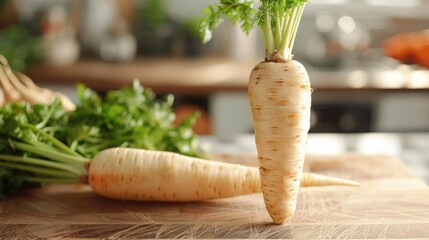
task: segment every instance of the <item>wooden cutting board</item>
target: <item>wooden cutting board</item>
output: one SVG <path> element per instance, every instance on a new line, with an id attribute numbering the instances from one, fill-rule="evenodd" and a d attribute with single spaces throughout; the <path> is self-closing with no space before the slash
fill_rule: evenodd
<path id="1" fill-rule="evenodd" d="M 306 170 L 331 175 L 356 179 L 362 182 L 361 188 L 339 187 L 307 188 L 300 190 L 297 211 L 291 220 L 283 225 L 272 225 L 265 209 L 261 194 L 256 194 L 227 199 L 182 204 L 120 201 L 102 198 L 92 193 L 88 187 L 79 185 L 73 186 L 52 185 L 38 190 L 27 191 L 0 203 L 0 238 L 87 238 L 268 238 L 319 239 L 342 238 L 350 239 L 375 238 L 429 238 L 429 189 L 422 181 L 414 177 L 400 160 L 385 156 L 366 156 L 355 154 L 345 154 L 333 156 L 309 156 L 306 161 Z M 226 156 L 217 156 L 218 159 L 252 165 L 256 165 L 256 158 L 252 156 Z"/>

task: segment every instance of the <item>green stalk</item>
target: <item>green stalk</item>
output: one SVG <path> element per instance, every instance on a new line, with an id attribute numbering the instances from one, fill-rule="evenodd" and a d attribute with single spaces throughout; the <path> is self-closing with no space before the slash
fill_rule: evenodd
<path id="1" fill-rule="evenodd" d="M 53 107 L 51 107 L 48 112 L 44 117 L 43 119 L 40 123 L 36 125 L 36 128 L 41 128 L 45 126 L 49 120 L 52 115 L 54 111 L 55 110 L 57 110 Z M 54 103 L 55 105 L 59 105 L 57 104 L 60 102 L 56 101 Z"/>
<path id="2" fill-rule="evenodd" d="M 271 9 L 270 11 L 273 11 L 277 18 L 277 22 L 275 26 L 270 26 L 272 25 L 270 16 L 270 12 L 268 10 L 265 14 L 266 19 L 262 27 L 264 35 L 266 46 L 267 59 L 270 60 L 273 55 L 277 52 L 287 59 L 291 59 L 292 55 L 291 54 L 299 24 L 304 10 L 305 2 L 297 4 L 290 8 L 285 12 L 280 12 L 279 9 Z M 269 46 L 269 36 L 268 32 L 273 32 L 273 28 L 275 28 L 274 35 L 275 36 L 274 43 L 274 47 Z"/>
<path id="3" fill-rule="evenodd" d="M 292 49 L 294 44 L 298 28 L 304 10 L 305 4 L 301 4 L 300 3 L 299 8 L 295 21 L 294 19 L 294 27 L 292 33 L 292 37 L 289 44 L 289 49 Z"/>
<path id="4" fill-rule="evenodd" d="M 34 158 L 28 157 L 22 157 L 10 155 L 0 154 L 0 160 L 3 160 L 15 162 L 32 164 L 42 166 L 63 170 L 76 175 L 76 176 L 80 176 L 85 174 L 85 173 L 69 165 L 64 164 L 41 159 Z"/>
<path id="5" fill-rule="evenodd" d="M 286 13 L 287 15 L 285 19 L 283 32 L 283 36 L 282 41 L 279 48 L 279 52 L 284 55 L 288 54 L 292 51 L 290 49 L 286 49 L 286 45 L 287 47 L 289 42 L 290 41 L 292 28 L 294 16 L 295 16 L 295 9 L 291 9 L 293 10 L 290 10 Z"/>
<path id="6" fill-rule="evenodd" d="M 32 145 L 24 143 L 22 143 L 11 140 L 12 145 L 18 149 L 45 157 L 55 161 L 66 163 L 77 164 L 81 164 L 89 160 L 86 159 L 81 157 L 76 157 L 72 156 L 62 153 L 60 153 L 54 150 L 47 149 L 36 147 Z"/>
<path id="7" fill-rule="evenodd" d="M 267 45 L 265 46 L 266 50 L 266 57 L 269 61 L 270 60 L 272 55 L 273 55 L 275 49 L 274 42 L 274 38 L 271 23 L 271 18 L 270 13 L 268 8 L 267 8 L 265 16 L 265 25 L 263 29 L 262 29 L 264 32 L 265 41 L 263 42 Z"/>
<path id="8" fill-rule="evenodd" d="M 20 179 L 24 181 L 38 183 L 59 183 L 70 184 L 74 184 L 81 183 L 80 178 L 52 178 L 34 177 L 18 177 L 18 179 Z"/>
<path id="9" fill-rule="evenodd" d="M 275 44 L 276 48 L 278 47 L 281 42 L 282 31 L 282 27 L 281 14 L 280 14 L 278 9 L 277 8 L 276 15 L 276 20 L 275 35 Z"/>
<path id="10" fill-rule="evenodd" d="M 77 178 L 76 175 L 66 172 L 59 170 L 45 168 L 41 168 L 33 166 L 24 165 L 20 164 L 3 162 L 0 162 L 0 167 L 10 168 L 12 169 L 25 171 L 35 173 L 37 173 L 49 176 L 58 177 Z"/>
<path id="11" fill-rule="evenodd" d="M 27 127 L 28 127 L 35 131 L 44 137 L 52 143 L 57 147 L 65 152 L 77 157 L 82 157 L 81 155 L 74 151 L 66 145 L 54 137 L 38 128 L 30 124 L 22 124 L 24 125 Z"/>

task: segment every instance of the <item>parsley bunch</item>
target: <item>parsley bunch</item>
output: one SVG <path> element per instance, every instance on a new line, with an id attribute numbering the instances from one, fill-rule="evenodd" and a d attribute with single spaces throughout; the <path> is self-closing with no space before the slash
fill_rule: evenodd
<path id="1" fill-rule="evenodd" d="M 11 103 L 5 105 L 0 108 L 0 199 L 25 187 L 32 186 L 36 186 L 42 183 L 54 182 L 59 183 L 78 183 L 82 175 L 86 175 L 82 164 L 87 160 L 79 154 L 71 149 L 56 137 L 61 136 L 68 122 L 68 117 L 67 113 L 63 108 L 59 99 L 49 105 L 39 104 L 32 106 L 25 102 Z"/>
<path id="2" fill-rule="evenodd" d="M 197 146 L 196 137 L 191 128 L 199 115 L 195 113 L 178 125 L 173 124 L 175 117 L 173 111 L 174 96 L 168 95 L 163 99 L 157 99 L 153 91 L 140 85 L 140 82 L 136 80 L 131 87 L 126 87 L 122 89 L 108 92 L 104 98 L 103 98 L 90 89 L 82 85 L 78 85 L 78 95 L 80 102 L 75 111 L 71 113 L 69 127 L 68 125 L 65 141 L 75 150 L 87 157 L 92 157 L 101 150 L 112 147 L 128 147 L 175 152 L 190 156 L 200 156 Z"/>

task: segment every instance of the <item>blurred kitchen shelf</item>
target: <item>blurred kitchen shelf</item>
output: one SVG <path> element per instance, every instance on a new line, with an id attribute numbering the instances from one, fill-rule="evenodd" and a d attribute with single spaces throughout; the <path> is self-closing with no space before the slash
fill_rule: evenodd
<path id="1" fill-rule="evenodd" d="M 160 93 L 195 94 L 205 94 L 222 91 L 246 91 L 248 78 L 251 70 L 258 62 L 258 60 L 238 61 L 225 58 L 203 57 L 205 58 L 140 58 L 128 63 L 110 63 L 92 59 L 83 59 L 71 65 L 63 66 L 57 66 L 42 64 L 35 66 L 28 71 L 28 75 L 37 83 L 45 85 L 74 85 L 79 82 L 99 91 L 118 88 L 131 83 L 133 79 L 140 79 L 143 85 L 151 88 Z M 308 69 L 312 83 L 312 87 L 318 91 L 365 92 L 388 92 L 429 91 L 429 70 L 406 67 L 393 69 L 342 69 L 334 70 Z"/>
<path id="2" fill-rule="evenodd" d="M 131 83 L 133 79 L 139 79 L 145 87 L 152 88 L 155 92 L 162 93 L 199 94 L 209 93 L 215 91 L 241 90 L 245 87 L 251 68 L 257 62 L 247 63 L 237 62 L 222 58 L 192 58 L 188 59 L 180 58 L 140 58 L 132 62 L 124 63 L 110 63 L 97 60 L 85 59 L 81 60 L 74 64 L 66 66 L 56 66 L 41 64 L 32 68 L 28 71 L 28 75 L 37 83 L 46 84 L 69 84 L 83 83 L 96 90 L 101 91 L 118 88 Z"/>
<path id="3" fill-rule="evenodd" d="M 53 66 L 41 64 L 29 70 L 28 75 L 39 85 L 63 92 L 77 103 L 75 87 L 76 83 L 80 82 L 101 93 L 128 85 L 137 77 L 145 87 L 151 88 L 158 94 L 174 93 L 176 97 L 176 107 L 190 104 L 200 109 L 207 120 L 198 133 L 213 133 L 228 139 L 237 134 L 249 133 L 252 128 L 251 113 L 246 94 L 248 78 L 251 70 L 259 60 L 238 61 L 225 58 L 205 57 L 203 58 L 140 58 L 128 63 L 110 63 L 92 59 L 83 59 L 74 64 L 66 66 Z M 429 90 L 429 70 L 402 65 L 392 68 L 385 67 L 366 69 L 355 68 L 351 69 L 325 70 L 307 67 L 314 91 L 312 96 L 314 125 L 311 131 L 320 132 L 413 131 L 429 130 L 429 122 L 426 116 L 409 118 L 406 116 L 420 116 L 429 111 L 425 103 Z M 409 104 L 398 105 L 398 99 Z M 368 110 L 365 114 L 358 110 L 363 108 Z M 191 101 L 183 101 L 186 99 L 194 99 Z M 362 116 L 368 116 L 363 121 Z M 330 110 L 326 111 L 327 106 Z"/>

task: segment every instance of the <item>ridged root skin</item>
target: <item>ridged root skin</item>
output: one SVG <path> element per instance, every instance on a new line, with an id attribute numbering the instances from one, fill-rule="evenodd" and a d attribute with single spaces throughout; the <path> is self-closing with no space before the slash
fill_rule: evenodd
<path id="1" fill-rule="evenodd" d="M 284 63 L 264 62 L 258 64 L 251 72 L 248 87 L 248 94 L 252 112 L 255 139 L 260 167 L 262 190 L 267 210 L 275 223 L 280 224 L 290 218 L 295 212 L 297 196 L 300 184 L 306 149 L 307 136 L 310 124 L 311 93 L 312 91 L 308 75 L 303 65 L 293 60 L 289 60 Z"/>
<path id="2" fill-rule="evenodd" d="M 259 168 L 183 156 L 175 153 L 126 148 L 113 148 L 101 152 L 94 157 L 89 164 L 84 165 L 90 175 L 82 179 L 82 183 L 89 183 L 95 193 L 105 197 L 124 200 L 177 202 L 184 202 L 205 200 L 230 197 L 247 194 L 261 192 L 261 184 Z M 339 178 L 328 177 L 312 173 L 303 173 L 301 180 L 301 185 L 306 187 L 311 186 L 321 186 L 336 185 L 357 186 L 356 182 Z"/>
<path id="3" fill-rule="evenodd" d="M 259 172 L 254 168 L 238 165 L 199 159 L 185 156 L 174 153 L 126 148 L 113 148 L 101 152 L 92 159 L 89 168 L 88 181 L 94 192 L 102 196 L 118 199 L 127 200 L 178 202 L 195 201 L 230 197 L 258 192 L 260 192 Z"/>

